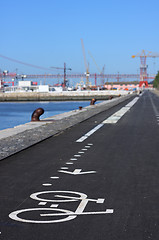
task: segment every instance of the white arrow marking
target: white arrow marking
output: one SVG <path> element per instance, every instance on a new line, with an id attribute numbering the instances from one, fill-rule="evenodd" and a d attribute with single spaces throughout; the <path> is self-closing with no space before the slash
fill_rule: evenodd
<path id="1" fill-rule="evenodd" d="M 75 169 L 73 172 L 61 170 L 57 171 L 60 172 L 73 175 L 80 175 L 85 174 L 96 173 L 96 171 L 92 171 L 82 172 L 81 173 L 82 169 Z"/>

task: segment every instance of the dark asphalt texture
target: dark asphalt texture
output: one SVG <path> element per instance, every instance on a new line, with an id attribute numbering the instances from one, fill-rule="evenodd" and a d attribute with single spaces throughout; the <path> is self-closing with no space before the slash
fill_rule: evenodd
<path id="1" fill-rule="evenodd" d="M 97 115 L 59 134 L 14 155 L 7 158 L 0 162 L 0 239 L 7 240 L 68 240 L 87 240 L 157 240 L 159 237 L 159 165 L 159 117 L 159 97 L 146 90 L 134 106 L 115 124 L 106 124 L 80 144 L 75 141 L 99 124 L 133 99 L 130 99 L 119 105 Z M 59 212 L 58 209 L 63 209 L 75 212 L 81 202 L 78 198 L 77 194 L 70 192 L 78 192 L 86 194 L 89 200 L 85 208 L 82 213 L 92 212 L 92 214 L 86 214 L 59 216 L 42 216 L 39 214 L 48 213 L 63 213 L 64 211 Z M 34 209 L 17 215 L 22 219 L 29 220 L 31 223 L 13 220 L 9 216 L 10 213 L 24 209 Z M 59 172 L 62 167 L 69 167 L 63 171 L 73 172 L 76 169 L 81 169 L 81 172 L 97 171 L 94 173 L 80 174 L 74 175 L 72 174 Z M 35 200 L 29 196 L 34 193 L 49 191 L 38 196 L 38 197 L 46 200 Z M 72 220 L 60 222 L 54 222 L 55 220 L 65 219 L 71 216 L 75 216 Z M 94 214 L 97 212 L 103 212 L 107 209 L 114 209 L 113 213 Z M 90 199 L 106 199 L 103 203 L 98 203 Z M 61 195 L 66 196 L 63 203 Z M 40 202 L 46 203 L 46 205 L 39 205 Z M 44 209 L 40 211 L 34 210 L 38 208 Z M 42 184 L 52 184 L 47 187 Z M 37 221 L 47 221 L 42 224 Z M 51 202 L 54 198 L 58 202 Z M 60 204 L 57 206 L 50 206 L 53 204 Z M 80 157 L 74 157 L 74 155 L 81 155 Z M 76 158 L 76 161 L 70 160 L 72 158 Z M 50 177 L 60 177 L 56 179 Z M 67 193 L 59 191 L 69 191 Z M 81 151 L 85 153 L 77 153 Z"/>

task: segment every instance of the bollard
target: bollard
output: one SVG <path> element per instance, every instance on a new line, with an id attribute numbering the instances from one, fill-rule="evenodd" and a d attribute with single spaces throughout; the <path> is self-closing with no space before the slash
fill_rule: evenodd
<path id="1" fill-rule="evenodd" d="M 39 117 L 44 113 L 44 109 L 43 108 L 39 108 L 35 110 L 32 114 L 31 121 L 40 121 Z"/>
<path id="2" fill-rule="evenodd" d="M 90 105 L 94 105 L 96 101 L 96 100 L 97 99 L 93 98 L 90 103 Z"/>
<path id="3" fill-rule="evenodd" d="M 114 97 L 110 95 L 108 99 L 110 100 Z"/>
<path id="4" fill-rule="evenodd" d="M 79 106 L 79 110 L 82 110 L 82 106 Z"/>

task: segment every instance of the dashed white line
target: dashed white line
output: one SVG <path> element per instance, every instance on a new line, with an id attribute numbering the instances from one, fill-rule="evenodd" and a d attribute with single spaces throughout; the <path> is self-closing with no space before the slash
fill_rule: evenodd
<path id="1" fill-rule="evenodd" d="M 72 158 L 69 160 L 75 161 L 78 159 L 76 158 Z"/>
<path id="2" fill-rule="evenodd" d="M 45 186 L 51 186 L 53 184 L 47 183 L 41 185 Z"/>
<path id="3" fill-rule="evenodd" d="M 67 162 L 66 164 L 70 165 L 74 163 L 71 162 Z"/>
<path id="4" fill-rule="evenodd" d="M 74 155 L 74 157 L 81 157 L 81 155 Z"/>
<path id="5" fill-rule="evenodd" d="M 61 167 L 61 169 L 66 169 L 67 171 L 68 167 Z"/>
<path id="6" fill-rule="evenodd" d="M 49 178 L 53 179 L 59 179 L 59 177 L 55 176 Z"/>

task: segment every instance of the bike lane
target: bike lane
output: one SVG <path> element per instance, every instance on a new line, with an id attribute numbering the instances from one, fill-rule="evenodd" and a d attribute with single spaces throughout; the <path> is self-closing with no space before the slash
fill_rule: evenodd
<path id="1" fill-rule="evenodd" d="M 137 138 L 152 122 L 148 114 L 144 128 L 142 128 L 141 116 L 135 114 L 135 108 L 137 113 L 141 108 L 139 101 L 128 114 L 123 117 L 116 125 L 105 125 L 85 141 L 81 143 L 76 143 L 77 146 L 74 153 L 67 161 L 62 161 L 52 176 L 48 174 L 48 178 L 37 187 L 37 191 L 32 192 L 25 202 L 20 205 L 11 213 L 10 218 L 14 219 L 7 222 L 9 230 L 7 235 L 5 235 L 6 239 L 45 239 L 43 238 L 52 239 L 75 239 L 131 239 L 135 229 L 136 239 L 141 239 L 142 234 L 141 227 L 142 225 L 140 217 L 136 218 L 132 215 L 139 210 L 134 208 L 141 203 L 140 195 L 137 191 L 137 180 L 134 176 L 138 168 L 138 163 L 141 153 L 139 154 L 138 150 L 133 150 L 138 147 Z M 31 209 L 17 215 L 23 219 L 31 220 L 38 222 L 27 222 L 15 219 L 15 211 L 23 209 Z M 134 219 L 131 230 L 128 225 L 130 220 Z M 53 212 L 53 216 L 46 216 L 47 213 Z M 34 209 L 41 208 L 42 213 Z M 53 222 L 49 223 L 51 217 Z M 138 130 L 135 134 L 134 129 Z M 141 145 L 143 140 L 140 139 Z M 156 132 L 156 124 L 154 128 Z M 136 230 L 134 224 L 137 225 Z M 148 135 L 150 138 L 150 131 Z M 40 223 L 38 221 L 45 221 Z M 134 152 L 134 154 L 129 153 Z"/>

